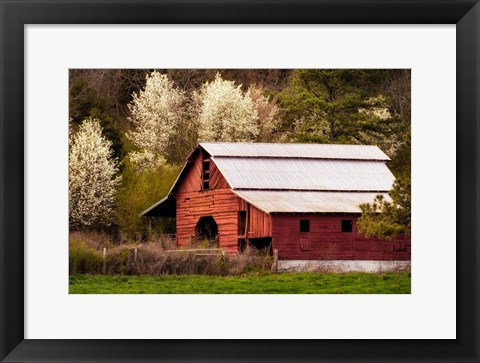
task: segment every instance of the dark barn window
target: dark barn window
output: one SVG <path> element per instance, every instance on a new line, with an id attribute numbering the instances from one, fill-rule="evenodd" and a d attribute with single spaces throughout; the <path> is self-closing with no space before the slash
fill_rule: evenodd
<path id="1" fill-rule="evenodd" d="M 210 159 L 205 159 L 204 158 L 202 167 L 203 185 L 203 190 L 209 190 L 210 188 L 210 182 L 209 184 L 210 178 Z"/>
<path id="2" fill-rule="evenodd" d="M 238 222 L 238 235 L 245 235 L 246 233 L 245 228 L 246 230 L 246 211 L 239 211 Z"/>
<path id="3" fill-rule="evenodd" d="M 209 159 L 205 159 L 203 163 L 203 168 L 204 172 L 207 171 L 211 170 L 210 169 L 210 161 Z"/>
<path id="4" fill-rule="evenodd" d="M 342 232 L 352 232 L 353 230 L 353 221 L 351 220 L 342 220 L 341 223 L 341 228 Z"/>
<path id="5" fill-rule="evenodd" d="M 300 232 L 309 232 L 310 230 L 310 220 L 300 220 Z"/>

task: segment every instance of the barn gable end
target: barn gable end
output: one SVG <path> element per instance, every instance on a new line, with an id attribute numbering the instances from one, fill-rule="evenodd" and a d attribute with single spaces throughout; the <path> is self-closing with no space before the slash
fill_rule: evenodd
<path id="1" fill-rule="evenodd" d="M 189 167 L 173 189 L 176 201 L 177 219 L 176 223 L 177 229 L 177 245 L 182 246 L 188 246 L 197 237 L 198 231 L 197 225 L 202 217 L 212 217 L 218 227 L 218 240 L 222 247 L 231 252 L 237 252 L 237 220 L 238 198 L 233 192 L 211 158 L 211 156 L 202 149 L 197 149 L 197 152 L 193 153 Z M 204 188 L 205 180 L 208 180 L 208 189 Z M 208 163 L 208 170 L 204 170 L 204 163 Z M 204 174 L 208 174 L 208 178 L 204 178 Z"/>

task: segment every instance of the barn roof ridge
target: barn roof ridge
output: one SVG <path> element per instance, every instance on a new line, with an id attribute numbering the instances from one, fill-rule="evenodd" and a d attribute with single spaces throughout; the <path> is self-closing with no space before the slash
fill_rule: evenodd
<path id="1" fill-rule="evenodd" d="M 240 144 L 261 145 L 316 145 L 320 145 L 353 146 L 358 146 L 375 147 L 379 147 L 375 145 L 352 144 L 330 143 L 311 143 L 305 142 L 303 143 L 299 142 L 295 143 L 295 142 L 291 143 L 273 142 L 259 142 L 249 141 L 241 142 L 221 141 L 199 141 L 197 145 L 206 144 L 216 144 L 221 145 L 232 144 L 236 145 Z"/>
<path id="2" fill-rule="evenodd" d="M 201 148 L 207 152 L 213 157 L 233 157 L 256 158 L 278 158 L 313 159 L 348 160 L 390 161 L 390 159 L 378 146 L 374 145 L 338 144 L 300 143 L 265 143 L 243 142 L 200 142 L 196 149 Z"/>
<path id="3" fill-rule="evenodd" d="M 373 161 L 382 162 L 386 162 L 386 159 L 374 159 L 352 158 L 336 158 L 332 157 L 310 156 L 263 156 L 254 155 L 248 156 L 226 155 L 213 155 L 212 158 L 215 159 L 221 158 L 230 159 L 276 159 L 299 160 L 309 159 L 314 160 L 327 160 L 338 161 L 342 160 L 355 161 L 362 161 L 375 162 Z"/>
<path id="4" fill-rule="evenodd" d="M 317 189 L 295 188 L 231 188 L 232 191 L 256 191 L 289 192 L 311 192 L 334 193 L 387 193 L 391 190 L 383 189 L 359 190 L 355 190 L 347 189 L 349 190 L 339 189 Z"/>

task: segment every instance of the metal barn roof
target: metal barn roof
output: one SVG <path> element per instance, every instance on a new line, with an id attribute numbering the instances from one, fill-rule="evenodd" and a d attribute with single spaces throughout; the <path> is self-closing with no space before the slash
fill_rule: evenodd
<path id="1" fill-rule="evenodd" d="M 233 189 L 270 189 L 341 191 L 390 191 L 395 178 L 384 162 L 372 161 L 305 159 L 234 158 L 212 157 L 213 160 L 229 184 Z"/>
<path id="2" fill-rule="evenodd" d="M 246 201 L 257 208 L 267 213 L 362 213 L 358 205 L 366 203 L 372 203 L 377 194 L 382 194 L 387 200 L 391 200 L 387 193 L 367 193 L 327 192 L 284 191 L 242 191 L 234 190 L 233 192 Z"/>
<path id="3" fill-rule="evenodd" d="M 256 158 L 260 157 L 267 158 L 302 158 L 325 159 L 376 160 L 386 161 L 391 160 L 377 146 L 363 145 L 314 144 L 297 144 L 275 143 L 246 143 L 224 142 L 205 142 L 198 144 L 203 148 L 213 157 L 247 157 Z"/>
<path id="4" fill-rule="evenodd" d="M 253 205 L 267 213 L 275 212 L 324 213 L 360 213 L 359 204 L 372 202 L 379 192 L 387 197 L 387 193 L 393 185 L 394 177 L 385 163 L 390 159 L 377 146 L 321 144 L 234 143 L 224 142 L 205 142 L 198 145 L 210 154 L 214 162 L 231 187 L 233 192 Z M 158 216 L 171 216 L 175 214 L 174 194 L 177 186 L 189 169 L 189 162 L 187 162 L 166 197 L 141 213 L 141 215 Z M 200 148 L 196 148 L 189 157 L 198 152 Z"/>

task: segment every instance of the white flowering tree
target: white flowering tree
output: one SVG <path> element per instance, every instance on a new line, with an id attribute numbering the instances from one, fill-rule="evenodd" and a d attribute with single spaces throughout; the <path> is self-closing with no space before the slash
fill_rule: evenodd
<path id="1" fill-rule="evenodd" d="M 116 175 L 118 171 L 118 162 L 113 158 L 112 143 L 103 136 L 100 121 L 96 119 L 85 119 L 76 133 L 70 134 L 69 171 L 69 223 L 72 228 L 107 226 L 111 224 L 116 193 L 121 177 Z"/>
<path id="2" fill-rule="evenodd" d="M 127 136 L 139 150 L 129 153 L 130 159 L 137 171 L 143 171 L 154 168 L 163 162 L 172 137 L 182 119 L 182 106 L 185 100 L 184 93 L 177 89 L 167 76 L 156 71 L 146 77 L 146 87 L 138 93 L 134 93 L 132 102 L 128 105 L 130 112 L 129 119 L 133 126 L 133 130 L 127 133 Z"/>
<path id="3" fill-rule="evenodd" d="M 198 120 L 199 126 L 199 139 L 203 141 L 233 141 L 242 142 L 255 141 L 259 135 L 258 114 L 251 97 L 243 92 L 240 87 L 235 85 L 232 81 L 223 80 L 217 72 L 215 80 L 209 83 L 205 83 L 197 96 L 200 101 Z"/>

